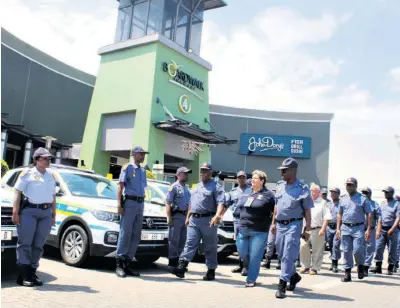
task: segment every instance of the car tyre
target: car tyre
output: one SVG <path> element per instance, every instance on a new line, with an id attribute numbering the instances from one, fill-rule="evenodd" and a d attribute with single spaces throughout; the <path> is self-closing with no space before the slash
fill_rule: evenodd
<path id="1" fill-rule="evenodd" d="M 60 245 L 60 250 L 62 258 L 66 264 L 71 266 L 80 267 L 86 261 L 89 256 L 89 243 L 88 236 L 85 230 L 81 226 L 77 225 L 72 225 L 67 228 L 63 233 Z"/>

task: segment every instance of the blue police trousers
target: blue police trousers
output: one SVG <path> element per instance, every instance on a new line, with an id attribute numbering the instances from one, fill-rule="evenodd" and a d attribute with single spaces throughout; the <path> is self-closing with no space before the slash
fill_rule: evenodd
<path id="1" fill-rule="evenodd" d="M 52 222 L 52 215 L 53 211 L 51 207 L 45 210 L 33 208 L 23 208 L 20 214 L 20 224 L 17 225 L 18 239 L 16 252 L 17 264 L 24 265 L 31 265 L 33 269 L 37 269 L 44 250 L 43 247 L 51 230 Z"/>
<path id="2" fill-rule="evenodd" d="M 388 264 L 395 264 L 397 261 L 397 253 L 398 235 L 399 231 L 397 228 L 395 232 L 390 236 L 388 235 L 388 231 L 386 230 L 382 230 L 382 232 L 381 236 L 378 240 L 377 243 L 377 247 L 375 257 L 375 261 L 380 262 L 384 261 L 383 260 L 384 251 L 386 246 L 388 246 L 389 258 L 388 262 L 390 263 Z"/>
<path id="3" fill-rule="evenodd" d="M 259 232 L 247 230 L 240 230 L 236 243 L 237 247 L 240 257 L 248 266 L 248 271 L 247 282 L 256 282 L 260 270 L 260 266 L 266 243 L 268 235 L 268 233 L 264 232 Z"/>
<path id="4" fill-rule="evenodd" d="M 187 229 L 185 225 L 186 215 L 181 213 L 177 213 L 172 216 L 172 220 L 173 226 L 169 228 L 168 243 L 169 241 L 169 259 L 178 259 L 184 248 L 186 240 Z"/>
<path id="5" fill-rule="evenodd" d="M 365 259 L 365 234 L 363 225 L 355 227 L 348 227 L 342 224 L 341 239 L 342 243 L 344 252 L 344 268 L 349 269 L 353 268 L 354 264 L 354 260 L 355 258 L 356 265 L 364 265 Z M 355 256 L 353 260 L 353 255 Z"/>
<path id="6" fill-rule="evenodd" d="M 272 259 L 273 254 L 275 246 L 276 236 L 276 234 L 273 234 L 271 231 L 270 233 L 269 231 L 266 246 L 265 250 L 266 248 L 265 258 L 268 259 Z"/>
<path id="7" fill-rule="evenodd" d="M 326 233 L 326 241 L 327 241 L 330 248 L 330 254 L 331 252 L 330 258 L 331 260 L 335 260 L 337 261 L 341 259 L 341 251 L 340 249 L 341 241 L 336 238 L 336 229 L 332 229 L 328 227 L 327 226 Z"/>
<path id="8" fill-rule="evenodd" d="M 139 203 L 135 201 L 127 199 L 124 205 L 124 215 L 121 215 L 120 230 L 117 247 L 117 258 L 121 258 L 131 260 L 135 257 L 136 252 L 141 239 L 141 235 L 143 219 L 144 203 Z"/>
<path id="9" fill-rule="evenodd" d="M 397 262 L 399 262 L 400 260 L 400 227 L 399 230 L 397 233 L 398 233 L 398 237 L 397 250 Z"/>
<path id="10" fill-rule="evenodd" d="M 300 239 L 302 231 L 302 222 L 293 222 L 285 226 L 284 224 L 277 223 L 276 246 L 278 257 L 281 261 L 281 268 L 280 279 L 281 279 L 289 283 L 291 276 L 295 274 L 296 270 L 295 262 L 299 255 L 300 247 Z"/>
<path id="11" fill-rule="evenodd" d="M 216 269 L 218 265 L 217 260 L 217 248 L 218 240 L 217 233 L 218 229 L 217 226 L 210 226 L 211 217 L 204 217 L 196 218 L 191 216 L 187 230 L 187 237 L 186 242 L 183 253 L 181 254 L 180 258 L 188 262 L 191 262 L 197 251 L 201 239 L 204 245 L 204 254 L 206 261 L 206 265 L 208 269 Z"/>
<path id="12" fill-rule="evenodd" d="M 370 267 L 372 263 L 376 249 L 376 229 L 372 229 L 370 233 L 370 238 L 369 240 L 365 242 L 366 248 L 365 260 L 364 265 Z"/>

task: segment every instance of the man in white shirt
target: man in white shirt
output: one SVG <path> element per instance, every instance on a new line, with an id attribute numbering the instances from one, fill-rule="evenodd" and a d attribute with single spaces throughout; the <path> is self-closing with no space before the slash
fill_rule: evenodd
<path id="1" fill-rule="evenodd" d="M 302 237 L 300 251 L 300 260 L 303 266 L 299 273 L 308 273 L 311 275 L 316 275 L 322 266 L 323 258 L 325 247 L 325 234 L 328 223 L 332 218 L 328 203 L 328 202 L 320 197 L 320 187 L 312 182 L 310 188 L 315 207 L 311 209 L 311 235 L 308 241 L 305 241 Z M 311 253 L 311 248 L 312 250 L 312 256 Z"/>

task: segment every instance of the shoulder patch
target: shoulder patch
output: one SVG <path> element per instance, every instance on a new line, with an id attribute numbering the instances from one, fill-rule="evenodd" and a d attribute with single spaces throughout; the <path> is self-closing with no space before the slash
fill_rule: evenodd
<path id="1" fill-rule="evenodd" d="M 123 165 L 122 170 L 125 171 L 128 167 L 130 163 L 127 163 Z"/>
<path id="2" fill-rule="evenodd" d="M 172 184 L 168 189 L 169 193 L 170 192 L 173 190 L 174 186 Z"/>
<path id="3" fill-rule="evenodd" d="M 27 174 L 30 169 L 26 169 L 24 170 L 20 173 L 19 177 L 21 177 Z"/>

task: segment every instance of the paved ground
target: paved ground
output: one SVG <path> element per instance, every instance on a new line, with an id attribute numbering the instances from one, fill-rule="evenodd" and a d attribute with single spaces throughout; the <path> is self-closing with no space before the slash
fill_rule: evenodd
<path id="1" fill-rule="evenodd" d="M 252 289 L 244 289 L 244 278 L 230 272 L 235 265 L 235 260 L 229 260 L 218 267 L 218 281 L 203 282 L 204 265 L 199 263 L 190 263 L 187 279 L 181 280 L 166 272 L 166 259 L 161 259 L 151 268 L 141 269 L 142 277 L 119 279 L 113 273 L 113 260 L 94 259 L 87 268 L 75 268 L 64 265 L 58 256 L 53 255 L 42 260 L 39 275 L 45 283 L 44 287 L 30 289 L 17 286 L 12 275 L 3 271 L 2 278 L 1 303 L 3 308 L 24 307 L 93 307 L 200 307 L 236 308 L 243 307 L 277 307 L 283 304 L 295 308 L 317 306 L 326 308 L 331 307 L 339 308 L 352 307 L 400 307 L 400 273 L 393 276 L 371 276 L 360 282 L 353 273 L 353 282 L 345 284 L 340 282 L 341 273 L 335 274 L 328 272 L 328 258 L 321 275 L 315 276 L 305 275 L 295 292 L 288 292 L 289 297 L 284 300 L 278 300 L 274 297 L 278 275 L 278 270 L 261 270 L 259 281 L 261 285 Z"/>

